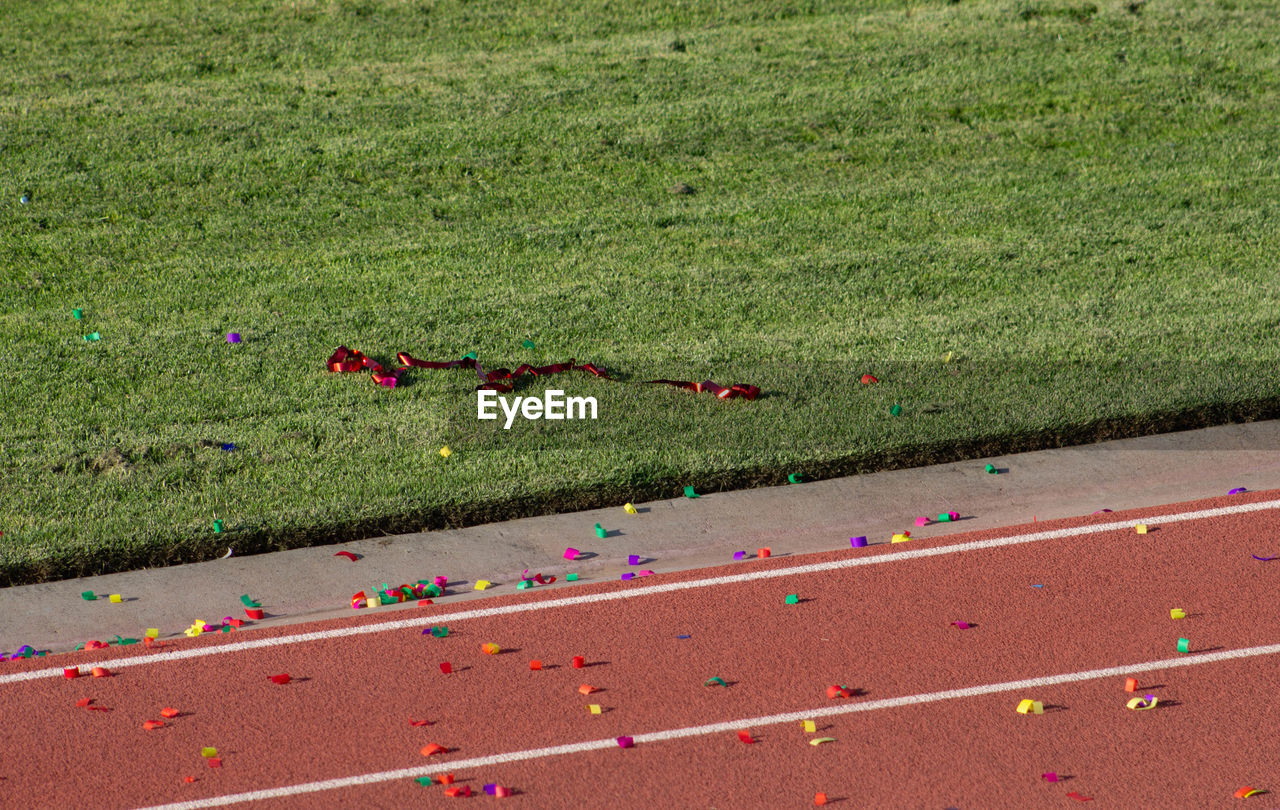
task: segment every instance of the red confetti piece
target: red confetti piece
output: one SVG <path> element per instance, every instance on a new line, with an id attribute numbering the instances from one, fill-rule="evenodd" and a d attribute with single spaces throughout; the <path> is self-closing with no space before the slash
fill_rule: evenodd
<path id="1" fill-rule="evenodd" d="M 439 664 L 442 674 L 451 674 L 453 670 L 451 664 L 448 662 L 443 662 Z"/>
<path id="2" fill-rule="evenodd" d="M 540 671 L 542 668 L 542 662 L 539 660 L 531 660 L 530 663 L 530 671 Z"/>
<path id="3" fill-rule="evenodd" d="M 752 744 L 756 742 L 749 731 L 741 730 L 737 732 L 738 737 L 743 743 Z"/>
<path id="4" fill-rule="evenodd" d="M 214 757 L 207 760 L 209 767 L 214 768 L 222 768 L 222 763 L 220 758 Z"/>
<path id="5" fill-rule="evenodd" d="M 451 773 L 445 774 L 438 777 L 441 784 L 453 784 L 455 780 L 455 775 Z"/>
<path id="6" fill-rule="evenodd" d="M 72 667 L 68 668 L 64 668 L 63 674 L 64 678 L 71 679 L 79 677 L 81 673 L 78 667 Z"/>
<path id="7" fill-rule="evenodd" d="M 865 385 L 870 384 L 878 383 L 879 381 L 877 378 L 870 374 L 864 374 L 861 378 L 861 383 Z"/>
<path id="8" fill-rule="evenodd" d="M 451 798 L 455 798 L 460 796 L 467 797 L 471 797 L 471 790 L 469 785 L 463 785 L 461 786 L 449 788 L 445 790 L 445 795 Z"/>
<path id="9" fill-rule="evenodd" d="M 1086 797 L 1076 792 L 1073 792 L 1066 794 L 1067 797 L 1082 802 L 1087 801 L 1091 801 L 1094 799 L 1091 797 Z"/>
<path id="10" fill-rule="evenodd" d="M 359 556 L 351 552 L 347 551 L 341 551 L 334 554 L 334 556 L 341 556 L 346 558 L 353 562 L 357 561 L 359 558 Z"/>
<path id="11" fill-rule="evenodd" d="M 428 726 L 432 725 L 431 721 L 427 720 L 418 720 L 410 719 L 409 723 L 411 727 L 421 727 Z"/>
<path id="12" fill-rule="evenodd" d="M 149 720 L 144 722 L 143 727 L 146 730 L 152 730 L 163 727 L 164 725 L 163 721 L 157 721 Z"/>
<path id="13" fill-rule="evenodd" d="M 287 684 L 291 681 L 291 676 L 286 673 L 279 674 L 270 676 L 270 680 L 275 683 L 280 685 Z"/>
<path id="14" fill-rule="evenodd" d="M 585 658 L 582 656 L 575 656 L 572 660 L 572 664 L 573 668 L 583 668 L 585 665 Z"/>
<path id="15" fill-rule="evenodd" d="M 441 745 L 435 743 L 431 743 L 422 748 L 420 752 L 423 756 L 429 756 L 447 753 L 449 749 Z"/>
<path id="16" fill-rule="evenodd" d="M 107 707 L 95 706 L 87 706 L 88 710 L 97 711 L 107 712 L 111 710 L 111 709 Z"/>
<path id="17" fill-rule="evenodd" d="M 88 707 L 93 702 L 93 698 L 84 698 L 77 701 L 76 704 L 77 707 Z"/>
<path id="18" fill-rule="evenodd" d="M 264 618 L 264 613 L 262 609 L 258 608 L 246 608 L 245 611 L 247 618 L 254 620 L 260 620 Z"/>

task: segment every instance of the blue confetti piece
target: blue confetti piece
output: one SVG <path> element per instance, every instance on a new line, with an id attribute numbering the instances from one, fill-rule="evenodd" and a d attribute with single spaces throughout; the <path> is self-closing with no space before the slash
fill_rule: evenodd
<path id="1" fill-rule="evenodd" d="M 236 450 L 236 446 L 232 443 L 223 443 L 220 448 L 224 451 L 230 452 Z"/>

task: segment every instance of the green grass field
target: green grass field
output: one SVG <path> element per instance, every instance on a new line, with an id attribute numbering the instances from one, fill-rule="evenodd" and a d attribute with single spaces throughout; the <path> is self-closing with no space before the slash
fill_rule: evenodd
<path id="1" fill-rule="evenodd" d="M 533 2 L 525 0 L 48 3 L 20 0 L 0 5 L 0 481 L 0 584 L 150 566 L 398 531 L 677 495 L 685 482 L 707 489 L 784 481 L 790 471 L 819 476 L 1280 414 L 1275 345 L 1279 311 L 1280 7 L 1266 0 L 827 2 Z M 471 371 L 414 371 L 394 391 L 323 367 L 339 343 L 393 365 L 396 351 L 444 361 L 475 350 L 487 367 L 579 359 L 609 367 L 616 382 L 575 374 L 534 381 L 516 393 L 558 388 L 600 400 L 597 422 L 477 422 Z M 637 384 L 652 377 L 755 383 L 766 393 L 754 403 Z"/>

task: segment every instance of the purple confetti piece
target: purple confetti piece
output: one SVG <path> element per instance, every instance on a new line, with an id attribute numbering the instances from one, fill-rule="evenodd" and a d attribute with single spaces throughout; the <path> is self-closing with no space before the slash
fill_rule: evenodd
<path id="1" fill-rule="evenodd" d="M 1260 557 L 1256 555 L 1251 555 L 1255 560 L 1264 561 L 1271 561 L 1277 559 L 1276 557 Z"/>
<path id="2" fill-rule="evenodd" d="M 486 783 L 483 788 L 484 792 L 489 795 L 495 795 L 496 793 L 497 783 Z"/>
<path id="3" fill-rule="evenodd" d="M 228 343 L 237 344 L 241 342 L 241 337 L 240 333 L 227 333 L 226 338 Z"/>
<path id="4" fill-rule="evenodd" d="M 867 537 L 865 536 L 856 537 L 850 538 L 851 547 L 857 548 L 864 547 L 868 545 Z"/>
<path id="5" fill-rule="evenodd" d="M 745 551 L 738 551 L 733 554 L 733 560 L 738 561 L 743 559 L 747 556 Z"/>
<path id="6" fill-rule="evenodd" d="M 636 574 L 632 572 L 628 572 L 621 575 L 621 580 L 626 581 L 633 580 L 636 576 Z"/>
<path id="7" fill-rule="evenodd" d="M 1246 492 L 1248 490 L 1242 487 L 1240 488 L 1235 488 L 1229 491 L 1227 495 L 1233 495 Z"/>
<path id="8" fill-rule="evenodd" d="M 691 638 L 691 635 L 678 635 L 677 638 L 680 639 L 687 639 Z"/>
<path id="9" fill-rule="evenodd" d="M 638 565 L 640 562 L 640 555 L 628 555 L 628 565 Z"/>

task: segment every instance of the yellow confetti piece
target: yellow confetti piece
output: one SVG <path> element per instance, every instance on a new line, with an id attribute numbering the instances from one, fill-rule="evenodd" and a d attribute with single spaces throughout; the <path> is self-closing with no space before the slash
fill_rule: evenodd
<path id="1" fill-rule="evenodd" d="M 1041 702 L 1035 701 L 1028 699 L 1024 699 L 1018 704 L 1017 713 L 1024 714 L 1032 713 L 1037 715 L 1042 714 L 1044 710 Z"/>
<path id="2" fill-rule="evenodd" d="M 1136 697 L 1126 703 L 1128 709 L 1137 711 L 1148 710 L 1155 708 L 1158 702 L 1158 698 L 1153 696 L 1149 704 L 1144 698 Z"/>
<path id="3" fill-rule="evenodd" d="M 500 651 L 500 647 L 495 643 L 486 643 L 482 645 L 482 651 L 489 655 L 497 655 Z"/>
<path id="4" fill-rule="evenodd" d="M 894 543 L 906 542 L 910 540 L 910 537 L 905 534 L 894 534 L 892 537 L 891 542 Z"/>
<path id="5" fill-rule="evenodd" d="M 475 584 L 474 589 L 477 590 L 482 591 L 488 588 L 492 583 L 486 580 L 478 580 Z"/>
<path id="6" fill-rule="evenodd" d="M 1186 618 L 1186 614 L 1184 610 L 1179 608 L 1175 608 L 1170 611 L 1171 619 L 1176 620 L 1182 619 Z"/>
<path id="7" fill-rule="evenodd" d="M 201 756 L 205 758 L 211 758 L 216 757 L 218 753 L 216 748 L 212 747 L 204 747 L 201 751 Z"/>
<path id="8" fill-rule="evenodd" d="M 816 732 L 816 722 L 811 720 L 807 720 L 802 722 L 803 731 L 807 733 L 812 733 Z"/>
<path id="9" fill-rule="evenodd" d="M 591 714 L 598 715 L 602 713 L 602 707 L 597 704 L 589 704 L 588 708 Z"/>
<path id="10" fill-rule="evenodd" d="M 452 455 L 452 452 L 448 446 L 444 446 L 439 452 L 442 457 L 446 459 Z"/>
<path id="11" fill-rule="evenodd" d="M 624 511 L 628 514 L 637 514 L 637 511 L 635 507 L 632 503 L 627 503 L 624 507 Z"/>
<path id="12" fill-rule="evenodd" d="M 122 603 L 122 596 L 119 594 L 111 594 L 109 597 L 109 602 L 114 603 Z"/>
<path id="13" fill-rule="evenodd" d="M 144 636 L 148 638 L 154 639 L 158 638 L 159 632 L 158 628 L 149 628 L 144 631 Z"/>
<path id="14" fill-rule="evenodd" d="M 815 738 L 809 740 L 809 744 L 815 747 L 824 743 L 833 742 L 837 740 L 835 738 L 825 737 Z"/>
<path id="15" fill-rule="evenodd" d="M 1148 528 L 1146 524 L 1137 524 L 1135 527 L 1136 532 L 1139 534 L 1148 534 Z"/>

